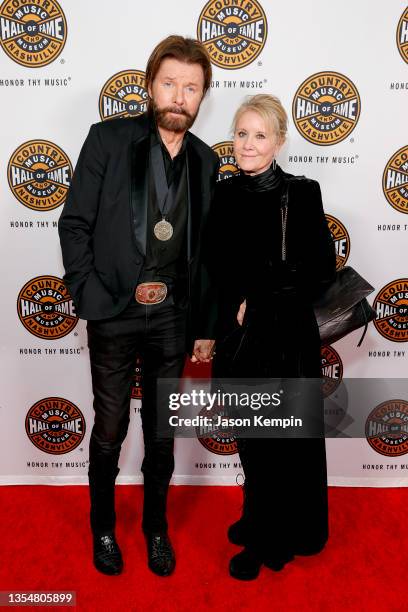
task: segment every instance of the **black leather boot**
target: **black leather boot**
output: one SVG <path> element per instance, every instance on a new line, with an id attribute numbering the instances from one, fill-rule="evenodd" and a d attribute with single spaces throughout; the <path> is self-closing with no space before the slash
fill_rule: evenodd
<path id="1" fill-rule="evenodd" d="M 148 562 L 148 567 L 157 575 L 162 576 L 169 576 L 174 570 L 176 562 L 174 551 L 167 533 L 146 533 L 145 535 L 147 544 Z"/>
<path id="2" fill-rule="evenodd" d="M 258 577 L 262 565 L 274 571 L 281 571 L 287 563 L 293 559 L 293 555 L 288 554 L 271 557 L 266 558 L 258 552 L 251 548 L 247 547 L 231 559 L 229 568 L 230 574 L 233 577 L 240 580 L 252 580 Z"/>
<path id="3" fill-rule="evenodd" d="M 93 535 L 93 556 L 94 564 L 97 570 L 107 575 L 119 575 L 123 569 L 123 561 L 120 549 L 116 541 L 114 533 L 111 534 Z"/>
<path id="4" fill-rule="evenodd" d="M 160 576 L 169 576 L 174 570 L 176 561 L 174 551 L 167 533 L 167 524 L 166 513 L 168 490 L 168 481 L 161 482 L 151 479 L 145 475 L 144 486 L 144 499 L 142 528 L 146 538 L 148 561 L 148 567 L 156 574 Z"/>
<path id="5" fill-rule="evenodd" d="M 115 538 L 114 532 L 116 520 L 115 507 L 115 481 L 119 470 L 116 457 L 99 455 L 92 457 L 89 469 L 89 486 L 91 506 L 90 511 L 90 520 L 93 537 L 93 558 L 95 567 L 101 572 L 110 575 L 120 574 L 123 568 L 123 561 L 121 552 Z"/>
<path id="6" fill-rule="evenodd" d="M 262 561 L 255 552 L 245 547 L 244 550 L 237 554 L 230 560 L 229 569 L 230 575 L 235 578 L 241 580 L 252 580 L 258 577 L 262 565 Z"/>

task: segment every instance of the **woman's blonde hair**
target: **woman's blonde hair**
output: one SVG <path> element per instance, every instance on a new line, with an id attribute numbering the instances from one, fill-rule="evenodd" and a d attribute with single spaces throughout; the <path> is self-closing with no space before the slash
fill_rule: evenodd
<path id="1" fill-rule="evenodd" d="M 240 105 L 235 114 L 233 119 L 232 130 L 235 133 L 237 123 L 241 116 L 247 111 L 252 111 L 257 113 L 264 120 L 266 125 L 270 127 L 277 138 L 278 144 L 283 144 L 286 138 L 288 118 L 286 112 L 278 98 L 269 94 L 257 94 L 259 95 L 250 96 Z"/>

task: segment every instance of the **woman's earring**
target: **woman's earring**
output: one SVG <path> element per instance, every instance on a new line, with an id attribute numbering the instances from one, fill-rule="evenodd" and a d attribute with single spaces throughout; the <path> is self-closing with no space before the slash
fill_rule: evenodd
<path id="1" fill-rule="evenodd" d="M 276 158 L 274 158 L 272 162 L 272 169 L 273 171 L 276 170 Z"/>

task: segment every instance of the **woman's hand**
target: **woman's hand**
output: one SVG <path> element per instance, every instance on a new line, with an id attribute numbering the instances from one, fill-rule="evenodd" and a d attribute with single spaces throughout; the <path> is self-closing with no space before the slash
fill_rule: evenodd
<path id="1" fill-rule="evenodd" d="M 243 300 L 245 301 L 241 303 L 239 310 L 237 314 L 237 320 L 240 326 L 241 325 L 242 326 L 246 309 L 246 300 Z"/>

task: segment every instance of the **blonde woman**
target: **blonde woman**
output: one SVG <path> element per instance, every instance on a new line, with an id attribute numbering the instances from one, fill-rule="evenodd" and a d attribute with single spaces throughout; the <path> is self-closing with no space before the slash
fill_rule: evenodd
<path id="1" fill-rule="evenodd" d="M 286 138 L 287 116 L 279 100 L 272 95 L 256 95 L 245 101 L 238 109 L 233 120 L 234 150 L 241 174 L 217 183 L 213 223 L 213 263 L 219 291 L 219 324 L 214 373 L 217 377 L 227 376 L 253 378 L 261 377 L 320 378 L 320 337 L 312 306 L 313 296 L 333 277 L 335 270 L 335 249 L 324 215 L 319 184 L 302 176 L 294 180 L 277 165 L 276 158 Z M 262 565 L 277 571 L 297 555 L 318 553 L 324 546 L 328 535 L 327 488 L 325 442 L 323 437 L 290 439 L 270 439 L 238 438 L 238 447 L 245 476 L 243 516 L 229 528 L 228 535 L 231 542 L 244 547 L 230 562 L 230 574 L 237 579 L 247 580 L 257 578 Z M 323 422 L 323 402 L 319 392 L 313 409 L 314 417 Z M 228 339 L 235 336 L 239 348 L 232 359 Z M 283 222 L 285 229 L 286 261 L 282 261 Z M 283 207 L 289 183 L 286 213 Z"/>

